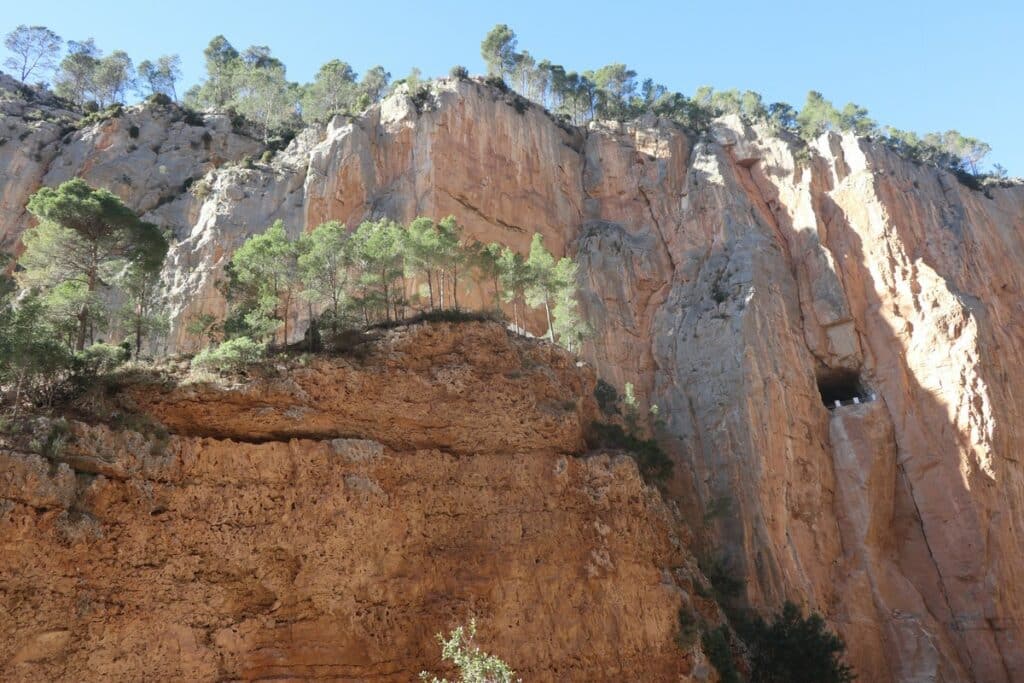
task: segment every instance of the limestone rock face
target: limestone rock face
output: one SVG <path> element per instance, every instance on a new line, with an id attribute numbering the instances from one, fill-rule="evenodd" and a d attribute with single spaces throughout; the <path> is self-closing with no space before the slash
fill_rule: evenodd
<path id="1" fill-rule="evenodd" d="M 0 249 L 18 251 L 17 238 L 32 222 L 25 209 L 28 198 L 41 186 L 53 186 L 73 177 L 81 177 L 94 186 L 109 189 L 146 219 L 171 230 L 177 239 L 194 218 L 191 213 L 194 198 L 188 189 L 213 168 L 262 151 L 262 144 L 233 132 L 227 115 L 209 115 L 191 118 L 177 106 L 139 105 L 126 108 L 123 113 L 79 128 L 80 115 L 61 108 L 59 101 L 48 100 L 35 93 L 28 100 L 19 83 L 0 73 L 0 189 Z"/>
<path id="2" fill-rule="evenodd" d="M 559 441 L 544 411 L 554 386 L 577 394 L 594 376 L 561 351 L 513 336 L 497 324 L 423 327 L 393 333 L 363 362 L 323 361 L 319 399 L 364 412 L 368 420 L 349 423 L 349 438 L 268 438 L 259 410 L 265 396 L 242 387 L 178 398 L 185 417 L 194 415 L 196 400 L 210 411 L 236 412 L 232 439 L 175 434 L 162 446 L 138 434 L 76 424 L 73 439 L 52 463 L 18 452 L 0 451 L 0 677 L 6 681 L 157 680 L 415 680 L 422 669 L 443 670 L 435 634 L 478 615 L 481 641 L 529 681 L 715 680 L 698 647 L 682 650 L 676 641 L 679 605 L 699 600 L 689 579 L 697 573 L 678 522 L 657 491 L 644 485 L 631 457 L 605 454 L 577 458 L 576 427 L 566 422 Z M 398 425 L 388 401 L 437 400 L 440 390 L 485 396 L 472 410 L 450 409 L 442 416 L 410 409 Z M 536 410 L 515 410 L 520 438 L 504 444 L 485 432 L 481 419 L 532 402 Z M 156 403 L 156 413 L 175 429 L 172 404 Z M 591 407 L 585 403 L 556 409 L 581 419 Z M 421 440 L 413 444 L 386 430 L 395 427 Z M 503 382 L 513 359 L 522 379 Z M 296 393 L 314 388 L 293 372 Z M 493 433 L 511 433 L 498 417 Z"/>
<path id="3" fill-rule="evenodd" d="M 170 346 L 185 351 L 196 347 L 182 330 L 190 315 L 224 310 L 214 285 L 220 268 L 240 241 L 280 217 L 294 234 L 332 218 L 354 225 L 366 217 L 454 214 L 471 238 L 500 241 L 523 250 L 537 230 L 556 254 L 571 253 L 580 261 L 581 306 L 595 333 L 582 352 L 599 376 L 619 387 L 631 381 L 644 405 L 656 404 L 665 425 L 660 438 L 676 460 L 675 502 L 696 521 L 712 510 L 706 539 L 733 572 L 747 579 L 746 600 L 767 613 L 790 599 L 822 612 L 850 644 L 850 660 L 865 681 L 1011 681 L 1024 679 L 1024 592 L 1015 579 L 1024 568 L 1024 474 L 1018 455 L 1024 436 L 1024 283 L 1024 187 L 970 189 L 948 173 L 912 163 L 865 139 L 829 134 L 809 146 L 727 117 L 698 139 L 661 120 L 592 125 L 585 132 L 563 126 L 535 107 L 518 107 L 506 96 L 472 81 L 439 82 L 419 108 L 401 91 L 361 117 L 309 131 L 268 164 L 226 165 L 206 175 L 209 194 L 183 196 L 163 206 L 182 218 L 166 274 L 175 315 Z M 818 387 L 840 381 L 876 397 L 870 404 L 827 410 Z M 13 172 L 4 182 L 2 210 L 17 211 L 34 185 Z M 36 169 L 25 144 L 0 147 L 12 168 Z M 2 224 L 10 244 L 23 223 L 6 219 Z M 54 135 L 45 125 L 32 124 L 34 140 Z M 487 293 L 469 291 L 463 300 L 472 305 Z M 527 325 L 533 334 L 544 331 L 539 317 Z"/>

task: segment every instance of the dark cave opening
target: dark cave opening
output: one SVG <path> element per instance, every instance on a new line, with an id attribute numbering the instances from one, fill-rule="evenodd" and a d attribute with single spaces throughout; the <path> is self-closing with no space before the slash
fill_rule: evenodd
<path id="1" fill-rule="evenodd" d="M 824 405 L 830 408 L 834 408 L 837 400 L 842 404 L 853 403 L 855 398 L 859 402 L 865 402 L 870 400 L 870 395 L 861 381 L 859 373 L 853 370 L 843 369 L 827 369 L 818 373 L 817 378 L 818 388 Z"/>

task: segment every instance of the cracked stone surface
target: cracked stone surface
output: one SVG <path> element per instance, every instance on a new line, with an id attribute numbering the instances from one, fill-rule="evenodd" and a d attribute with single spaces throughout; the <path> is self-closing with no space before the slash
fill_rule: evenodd
<path id="1" fill-rule="evenodd" d="M 677 644 L 678 610 L 684 602 L 716 619 L 718 609 L 698 596 L 693 580 L 699 575 L 683 526 L 656 490 L 643 484 L 633 460 L 624 454 L 581 453 L 580 420 L 562 420 L 555 435 L 544 407 L 554 389 L 574 395 L 594 377 L 564 352 L 542 343 L 511 336 L 499 324 L 429 325 L 391 332 L 360 365 L 338 360 L 317 369 L 320 389 L 372 416 L 365 422 L 347 420 L 348 438 L 266 438 L 264 417 L 245 409 L 265 405 L 263 389 L 279 381 L 254 379 L 232 388 L 198 390 L 192 397 L 211 413 L 232 413 L 235 438 L 174 434 L 162 446 L 137 433 L 73 423 L 74 439 L 54 458 L 0 450 L 0 678 L 7 681 L 158 680 L 335 680 L 412 681 L 421 670 L 444 671 L 435 634 L 478 616 L 480 642 L 531 681 L 715 680 L 698 643 L 683 649 Z M 451 410 L 441 429 L 431 424 L 431 415 L 410 411 L 399 425 L 389 401 L 412 396 L 410 382 L 421 385 L 420 397 L 437 400 L 439 391 L 487 396 L 472 407 Z M 507 405 L 538 405 L 538 412 L 516 411 L 517 439 L 501 442 Z M 594 409 L 590 398 L 556 409 L 580 418 Z M 147 406 L 174 430 L 180 427 L 163 402 Z M 501 382 L 512 358 L 523 376 Z M 424 436 L 412 444 L 399 437 L 402 430 Z M 308 377 L 292 374 L 299 393 Z M 358 396 L 347 391 L 352 382 L 362 386 Z"/>
<path id="2" fill-rule="evenodd" d="M 189 194 L 163 206 L 183 216 L 166 274 L 176 315 L 171 346 L 188 351 L 196 344 L 181 332 L 190 314 L 224 308 L 213 285 L 219 268 L 244 238 L 280 217 L 295 234 L 330 218 L 353 226 L 365 217 L 454 214 L 471 238 L 499 241 L 525 251 L 534 229 L 557 255 L 570 252 L 581 262 L 581 304 L 595 333 L 582 352 L 597 374 L 620 388 L 631 381 L 644 405 L 656 404 L 665 423 L 663 441 L 676 460 L 675 503 L 700 527 L 708 510 L 723 509 L 702 532 L 733 572 L 747 578 L 745 600 L 767 614 L 788 598 L 820 611 L 849 642 L 851 662 L 865 681 L 1012 681 L 1024 678 L 1024 593 L 1015 580 L 1024 565 L 1024 474 L 1018 454 L 1024 438 L 1024 280 L 1024 187 L 971 190 L 948 173 L 906 161 L 875 142 L 829 133 L 809 146 L 727 116 L 699 139 L 655 118 L 628 124 L 594 124 L 586 131 L 565 128 L 533 106 L 520 112 L 499 93 L 474 82 L 439 82 L 421 112 L 400 92 L 360 117 L 307 132 L 269 164 L 227 165 L 209 171 L 209 195 Z M 829 371 L 853 371 L 879 398 L 871 407 L 824 409 L 814 379 Z M 34 168 L 28 139 L 0 149 L 13 168 Z M 33 185 L 8 178 L 3 189 L 3 207 L 22 206 Z M 472 306 L 488 294 L 472 289 L 459 299 Z M 869 411 L 874 425 L 855 424 L 857 411 Z M 22 224 L 4 221 L 7 244 Z M 533 334 L 543 330 L 539 316 L 527 324 Z M 52 136 L 40 124 L 31 135 Z M 153 172 L 147 161 L 135 174 Z"/>

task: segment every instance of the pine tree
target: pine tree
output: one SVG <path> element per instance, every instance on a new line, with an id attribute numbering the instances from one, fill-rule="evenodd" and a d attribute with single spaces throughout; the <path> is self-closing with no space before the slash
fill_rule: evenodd
<path id="1" fill-rule="evenodd" d="M 506 247 L 501 250 L 499 261 L 500 274 L 498 279 L 502 287 L 504 300 L 513 303 L 513 323 L 517 332 L 524 332 L 525 321 L 521 324 L 519 314 L 520 305 L 525 306 L 525 292 L 531 281 L 531 271 L 521 254 Z"/>
<path id="2" fill-rule="evenodd" d="M 101 312 L 95 298 L 99 290 L 112 284 L 116 275 L 126 267 L 138 268 L 140 272 L 154 273 L 159 270 L 168 247 L 167 242 L 155 225 L 142 221 L 111 192 L 92 188 L 82 180 L 75 178 L 55 188 L 42 188 L 32 196 L 26 208 L 41 222 L 21 237 L 26 249 L 19 262 L 23 269 L 19 274 L 21 285 L 28 287 L 38 286 L 50 292 L 60 285 L 74 284 L 81 303 L 76 316 L 78 324 L 75 347 L 78 351 L 84 348 L 87 334 Z"/>
<path id="3" fill-rule="evenodd" d="M 530 253 L 525 265 L 529 272 L 529 282 L 525 291 L 527 303 L 532 307 L 543 306 L 547 321 L 547 335 L 550 341 L 554 342 L 554 331 L 552 323 L 551 307 L 560 288 L 557 278 L 556 265 L 554 258 L 543 244 L 543 238 L 540 233 L 534 233 L 531 243 Z"/>
<path id="4" fill-rule="evenodd" d="M 337 333 L 348 298 L 348 291 L 352 261 L 350 239 L 344 225 L 335 220 L 320 225 L 300 240 L 299 270 L 304 288 L 303 295 L 310 302 L 325 307 L 332 332 Z"/>
<path id="5" fill-rule="evenodd" d="M 277 220 L 263 233 L 249 238 L 235 253 L 231 260 L 232 274 L 247 298 L 246 324 L 254 331 L 257 338 L 269 334 L 273 337 L 276 326 L 283 323 L 283 344 L 287 345 L 289 337 L 289 320 L 301 289 L 298 261 L 298 243 L 288 238 L 282 221 Z"/>

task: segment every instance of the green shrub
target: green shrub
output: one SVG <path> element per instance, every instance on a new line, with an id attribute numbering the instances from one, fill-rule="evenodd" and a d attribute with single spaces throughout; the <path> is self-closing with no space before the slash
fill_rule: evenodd
<path id="1" fill-rule="evenodd" d="M 49 430 L 41 448 L 40 453 L 45 456 L 51 458 L 55 458 L 61 455 L 66 444 L 72 440 L 73 436 L 70 425 L 65 418 L 60 418 L 51 422 Z"/>
<path id="2" fill-rule="evenodd" d="M 588 447 L 592 449 L 609 449 L 627 451 L 636 461 L 640 472 L 644 479 L 650 483 L 663 483 L 671 476 L 674 465 L 671 459 L 667 456 L 654 439 L 643 439 L 632 433 L 627 433 L 620 425 L 595 422 L 590 425 L 587 436 Z"/>
<path id="3" fill-rule="evenodd" d="M 599 407 L 604 414 L 609 416 L 619 414 L 620 411 L 618 406 L 619 396 L 614 386 L 602 379 L 599 379 L 594 390 L 594 395 Z"/>
<path id="4" fill-rule="evenodd" d="M 462 80 L 469 78 L 469 72 L 467 68 L 463 66 L 459 65 L 455 65 L 450 69 L 449 74 L 450 77 Z"/>
<path id="5" fill-rule="evenodd" d="M 88 106 L 84 109 L 89 113 L 78 121 L 78 127 L 81 128 L 93 124 L 98 123 L 122 116 L 123 112 L 123 106 L 119 103 L 115 103 L 101 110 L 91 110 Z"/>
<path id="6" fill-rule="evenodd" d="M 201 127 L 205 126 L 205 120 L 202 114 L 192 109 L 184 109 L 182 119 L 187 125 L 195 127 Z"/>
<path id="7" fill-rule="evenodd" d="M 371 325 L 366 329 L 390 329 L 427 322 L 448 322 L 452 323 L 475 322 L 496 322 L 501 320 L 493 311 L 472 311 L 460 309 L 437 309 L 422 312 L 410 317 L 399 320 L 384 321 Z"/>
<path id="8" fill-rule="evenodd" d="M 212 186 L 209 180 L 205 176 L 190 186 L 193 194 L 197 199 L 202 200 L 209 196 L 212 191 Z"/>
<path id="9" fill-rule="evenodd" d="M 264 357 L 266 350 L 265 345 L 258 343 L 247 337 L 239 337 L 224 342 L 215 348 L 207 349 L 196 355 L 192 362 L 193 367 L 222 372 L 237 372 L 258 361 Z"/>
<path id="10" fill-rule="evenodd" d="M 409 92 L 413 105 L 417 112 L 423 112 L 430 100 L 431 92 L 431 88 L 429 84 L 424 83 L 417 86 Z"/>
<path id="11" fill-rule="evenodd" d="M 688 650 L 697 642 L 700 637 L 700 630 L 697 616 L 691 608 L 681 607 L 678 613 L 678 622 L 679 630 L 676 637 L 677 645 L 684 650 Z"/>
<path id="12" fill-rule="evenodd" d="M 714 591 L 714 597 L 717 602 L 721 603 L 737 596 L 741 593 L 745 585 L 744 581 L 736 577 L 728 568 L 724 559 L 720 557 L 701 557 L 698 563 L 702 572 L 711 584 Z"/>
<path id="13" fill-rule="evenodd" d="M 803 618 L 800 609 L 788 601 L 779 615 L 769 624 L 759 617 L 753 621 L 749 643 L 751 650 L 751 683 L 847 683 L 855 678 L 852 668 L 840 661 L 846 645 L 841 638 L 828 630 L 821 616 L 813 613 L 808 618 Z"/>
<path id="14" fill-rule="evenodd" d="M 436 635 L 442 646 L 442 658 L 453 663 L 460 672 L 459 683 L 512 683 L 518 680 L 508 665 L 500 659 L 484 652 L 475 644 L 476 628 L 475 619 L 471 619 L 468 627 L 458 626 L 446 638 L 441 634 Z M 425 671 L 420 673 L 420 679 L 429 683 L 450 683 L 445 679 L 437 679 Z"/>
<path id="15" fill-rule="evenodd" d="M 492 75 L 485 78 L 484 83 L 489 86 L 497 89 L 504 93 L 509 92 L 509 87 L 502 77 L 499 75 Z"/>
<path id="16" fill-rule="evenodd" d="M 147 98 L 147 102 L 153 105 L 164 106 L 168 106 L 172 104 L 172 101 L 170 97 L 164 93 L 160 92 L 155 92 Z"/>
<path id="17" fill-rule="evenodd" d="M 75 354 L 75 374 L 81 381 L 86 382 L 111 372 L 130 359 L 130 351 L 123 347 L 105 343 L 98 343 L 90 346 L 82 351 Z"/>
<path id="18" fill-rule="evenodd" d="M 263 152 L 260 159 L 261 163 L 269 164 L 272 159 L 274 155 L 274 151 L 268 149 Z"/>
<path id="19" fill-rule="evenodd" d="M 740 677 L 735 666 L 731 649 L 729 645 L 729 635 L 728 628 L 724 625 L 711 630 L 705 631 L 702 637 L 702 646 L 706 655 L 719 674 L 719 683 L 741 683 Z"/>

